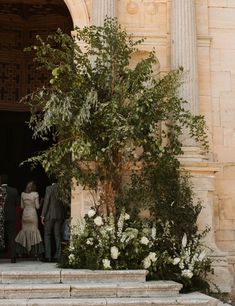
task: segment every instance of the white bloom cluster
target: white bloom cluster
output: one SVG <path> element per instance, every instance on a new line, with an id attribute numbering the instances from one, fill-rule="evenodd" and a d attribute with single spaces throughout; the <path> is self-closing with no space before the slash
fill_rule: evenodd
<path id="1" fill-rule="evenodd" d="M 93 209 L 90 209 L 87 214 L 89 218 L 93 217 L 96 213 L 97 212 Z"/>
<path id="2" fill-rule="evenodd" d="M 133 239 L 137 238 L 139 230 L 138 232 L 138 229 L 134 228 L 127 228 L 122 234 L 120 241 L 122 243 L 126 242 L 125 243 L 127 244 Z"/>
<path id="3" fill-rule="evenodd" d="M 98 216 L 94 219 L 94 223 L 98 226 L 104 225 L 103 224 L 103 222 L 102 217 Z"/>
<path id="4" fill-rule="evenodd" d="M 183 277 L 188 278 L 189 278 L 189 279 L 193 277 L 193 273 L 190 269 L 186 269 L 182 271 L 181 274 Z"/>
<path id="5" fill-rule="evenodd" d="M 151 266 L 151 261 L 149 257 L 148 256 L 144 258 L 143 263 L 144 268 L 147 269 Z"/>
<path id="6" fill-rule="evenodd" d="M 143 236 L 140 241 L 140 243 L 144 245 L 148 245 L 149 243 L 149 239 L 147 237 Z"/>
<path id="7" fill-rule="evenodd" d="M 155 252 L 150 252 L 148 256 L 153 263 L 155 263 L 157 261 L 157 257 Z"/>
<path id="8" fill-rule="evenodd" d="M 120 253 L 117 247 L 116 246 L 112 246 L 110 250 L 111 254 L 111 258 L 113 259 L 117 259 L 120 254 Z"/>
<path id="9" fill-rule="evenodd" d="M 75 255 L 72 253 L 68 256 L 69 260 L 69 263 L 72 264 L 73 264 L 73 263 L 75 259 Z"/>
<path id="10" fill-rule="evenodd" d="M 103 259 L 102 261 L 104 269 L 111 269 L 111 267 L 110 260 L 106 259 Z"/>
<path id="11" fill-rule="evenodd" d="M 151 230 L 151 236 L 154 241 L 156 238 L 156 226 L 153 226 Z"/>
<path id="12" fill-rule="evenodd" d="M 125 212 L 124 218 L 126 221 L 130 219 L 130 215 L 126 213 Z"/>
<path id="13" fill-rule="evenodd" d="M 122 211 L 118 220 L 117 227 L 117 236 L 120 237 L 122 236 L 123 226 L 124 228 L 125 214 L 127 214 L 123 211 Z"/>
<path id="14" fill-rule="evenodd" d="M 187 244 L 187 237 L 186 232 L 183 236 L 182 241 L 182 248 L 185 248 Z"/>
<path id="15" fill-rule="evenodd" d="M 72 252 L 75 250 L 75 249 L 72 243 L 71 243 L 69 247 L 69 251 Z"/>
<path id="16" fill-rule="evenodd" d="M 205 250 L 201 251 L 195 251 L 195 246 L 191 243 L 187 241 L 187 236 L 188 235 L 184 234 L 182 240 L 182 244 L 181 242 L 182 247 L 181 252 L 178 257 L 174 257 L 172 261 L 173 265 L 178 265 L 181 271 L 181 275 L 186 278 L 192 278 L 194 274 L 198 273 L 199 270 L 200 272 L 200 265 L 204 260 L 206 257 L 206 252 Z M 196 245 L 197 243 L 199 241 L 196 241 Z"/>
<path id="17" fill-rule="evenodd" d="M 181 259 L 177 257 L 173 259 L 173 265 L 176 265 L 180 263 Z"/>
<path id="18" fill-rule="evenodd" d="M 115 220 L 113 214 L 110 214 L 110 215 L 107 220 L 107 226 L 105 227 L 107 232 L 108 232 L 111 239 L 115 240 L 116 236 Z"/>
<path id="19" fill-rule="evenodd" d="M 155 263 L 157 261 L 157 257 L 155 252 L 150 252 L 148 256 L 144 258 L 143 263 L 144 268 L 147 269 L 153 264 L 151 263 Z"/>
<path id="20" fill-rule="evenodd" d="M 86 244 L 89 245 L 93 245 L 94 243 L 94 239 L 91 237 L 87 239 Z"/>

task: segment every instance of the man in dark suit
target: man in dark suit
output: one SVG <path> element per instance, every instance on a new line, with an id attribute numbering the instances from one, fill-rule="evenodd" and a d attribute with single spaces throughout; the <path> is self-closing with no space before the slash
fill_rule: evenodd
<path id="1" fill-rule="evenodd" d="M 61 254 L 62 227 L 65 216 L 65 208 L 63 202 L 59 199 L 58 194 L 58 184 L 54 183 L 46 188 L 44 201 L 41 216 L 41 221 L 44 226 L 44 232 L 45 254 L 45 261 L 49 262 L 52 261 L 56 262 L 59 258 Z M 55 253 L 52 257 L 52 240 L 53 234 L 54 232 L 55 246 Z"/>
<path id="2" fill-rule="evenodd" d="M 14 188 L 8 185 L 8 178 L 6 174 L 2 174 L 1 177 L 1 186 L 4 191 L 5 189 L 6 195 L 6 200 L 4 209 L 5 219 L 5 231 L 6 241 L 9 248 L 11 258 L 11 262 L 14 263 L 16 262 L 15 246 L 16 226 L 16 207 L 19 203 L 19 196 L 16 188 Z"/>

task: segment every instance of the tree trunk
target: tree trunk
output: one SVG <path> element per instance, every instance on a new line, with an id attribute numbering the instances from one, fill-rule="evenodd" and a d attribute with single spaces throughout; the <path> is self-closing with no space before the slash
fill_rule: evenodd
<path id="1" fill-rule="evenodd" d="M 116 215 L 115 198 L 115 193 L 112 182 L 111 180 L 107 180 L 99 183 L 99 197 L 100 203 L 98 211 L 99 211 L 99 214 L 106 216 L 111 214 L 114 216 Z"/>

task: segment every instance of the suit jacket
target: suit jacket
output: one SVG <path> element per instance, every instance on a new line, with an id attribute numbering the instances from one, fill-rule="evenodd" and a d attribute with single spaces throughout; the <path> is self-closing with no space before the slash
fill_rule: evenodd
<path id="1" fill-rule="evenodd" d="M 52 184 L 46 188 L 45 196 L 42 211 L 41 216 L 45 218 L 45 222 L 47 220 L 55 219 L 62 220 L 65 218 L 65 208 L 63 202 L 59 199 L 58 195 L 58 191 L 57 184 Z"/>
<path id="2" fill-rule="evenodd" d="M 7 185 L 5 187 L 4 185 L 1 187 L 5 188 L 6 192 L 6 200 L 4 209 L 5 217 L 5 221 L 16 221 L 16 207 L 19 203 L 19 196 L 16 188 L 11 187 Z"/>

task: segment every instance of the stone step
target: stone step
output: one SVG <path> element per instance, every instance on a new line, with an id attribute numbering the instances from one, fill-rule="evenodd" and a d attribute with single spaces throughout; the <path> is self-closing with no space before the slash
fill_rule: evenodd
<path id="1" fill-rule="evenodd" d="M 0 306 L 151 306 L 175 306 L 179 305 L 184 306 L 218 306 L 218 300 L 202 294 L 200 293 L 194 293 L 192 294 L 184 294 L 177 297 L 169 297 L 147 298 L 100 298 L 92 299 L 78 298 L 70 299 L 66 298 L 62 299 L 3 299 L 0 302 Z"/>
<path id="2" fill-rule="evenodd" d="M 0 284 L 0 299 L 14 299 L 19 298 L 23 299 L 54 298 L 102 298 L 113 297 L 111 298 L 120 297 L 159 297 L 163 296 L 171 297 L 179 295 L 179 291 L 182 287 L 182 285 L 172 281 L 148 281 L 150 282 L 118 283 L 97 283 L 51 284 Z"/>
<path id="3" fill-rule="evenodd" d="M 50 267 L 48 270 L 44 269 L 38 270 L 23 270 L 18 269 L 1 271 L 0 267 L 0 283 L 5 284 L 40 283 L 44 284 L 61 283 L 65 284 L 69 283 L 100 282 L 108 282 L 112 283 L 119 282 L 143 282 L 146 280 L 147 270 L 124 270 L 116 271 L 98 270 L 94 271 L 90 270 L 83 270 L 61 269 L 54 267 L 54 270 Z"/>

